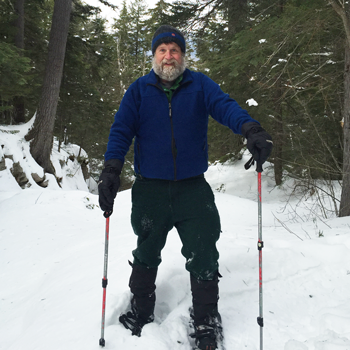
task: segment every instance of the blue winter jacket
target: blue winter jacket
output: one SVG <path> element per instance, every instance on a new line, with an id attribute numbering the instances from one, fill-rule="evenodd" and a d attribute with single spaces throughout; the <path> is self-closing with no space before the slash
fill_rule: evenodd
<path id="1" fill-rule="evenodd" d="M 244 123 L 251 122 L 257 122 L 231 98 L 220 89 L 219 85 L 203 74 L 186 69 L 179 87 L 175 91 L 170 102 L 158 81 L 158 77 L 153 70 L 148 74 L 136 80 L 125 93 L 111 129 L 105 159 L 119 159 L 122 163 L 134 137 L 134 169 L 136 173 L 146 178 L 150 178 L 170 180 L 179 180 L 203 174 L 208 169 L 208 148 L 207 139 L 208 119 L 209 115 L 222 124 L 229 127 L 234 133 L 241 134 L 241 128 Z"/>

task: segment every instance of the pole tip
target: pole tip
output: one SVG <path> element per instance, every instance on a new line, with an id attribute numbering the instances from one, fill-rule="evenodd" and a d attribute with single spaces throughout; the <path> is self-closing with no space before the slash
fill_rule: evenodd
<path id="1" fill-rule="evenodd" d="M 106 346 L 105 345 L 105 341 L 102 337 L 99 341 L 99 345 L 102 347 Z"/>

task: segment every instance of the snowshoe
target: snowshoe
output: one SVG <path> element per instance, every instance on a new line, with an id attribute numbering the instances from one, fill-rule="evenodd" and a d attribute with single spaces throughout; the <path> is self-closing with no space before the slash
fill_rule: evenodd
<path id="1" fill-rule="evenodd" d="M 213 322 L 212 324 L 196 325 L 193 324 L 194 332 L 189 335 L 190 337 L 195 339 L 195 346 L 194 350 L 215 350 L 219 349 L 219 344 L 221 344 L 223 340 L 223 334 L 222 327 L 220 322 Z"/>
<path id="2" fill-rule="evenodd" d="M 153 321 L 153 317 L 149 317 L 146 321 L 139 318 L 136 314 L 129 310 L 126 314 L 122 314 L 119 318 L 119 320 L 127 330 L 128 328 L 132 333 L 132 335 L 135 335 L 139 337 L 141 336 L 141 332 L 144 325 L 152 322 Z"/>
<path id="3" fill-rule="evenodd" d="M 195 342 L 196 348 L 194 349 L 207 350 L 215 350 L 217 349 L 217 345 L 215 331 L 213 327 L 205 325 L 195 327 L 195 333 L 190 334 L 190 337 L 195 338 Z"/>

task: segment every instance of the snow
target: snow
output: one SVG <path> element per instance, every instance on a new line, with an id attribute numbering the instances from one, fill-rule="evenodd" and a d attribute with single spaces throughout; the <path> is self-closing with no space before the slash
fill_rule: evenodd
<path id="1" fill-rule="evenodd" d="M 98 349 L 101 329 L 102 285 L 105 233 L 105 220 L 99 207 L 97 195 L 90 193 L 76 163 L 66 158 L 80 147 L 71 145 L 59 153 L 55 142 L 52 160 L 62 177 L 61 188 L 51 176 L 47 188 L 40 187 L 30 177 L 31 172 L 43 172 L 29 154 L 29 145 L 23 140 L 28 124 L 20 127 L 0 126 L 0 162 L 4 155 L 13 154 L 13 160 L 6 158 L 7 169 L 0 171 L 0 274 L 1 278 L 0 301 L 0 350 L 15 350 L 89 350 Z M 283 350 L 350 350 L 350 306 L 349 302 L 350 278 L 350 217 L 321 219 L 312 196 L 308 200 L 290 196 L 288 188 L 292 183 L 290 179 L 280 188 L 274 186 L 272 170 L 267 166 L 262 174 L 263 264 L 264 348 Z M 222 223 L 222 235 L 218 244 L 221 272 L 219 309 L 222 316 L 227 349 L 259 350 L 259 328 L 256 319 L 259 314 L 257 228 L 257 176 L 253 168 L 247 171 L 243 167 L 250 154 L 244 154 L 243 159 L 232 164 L 212 164 L 205 176 L 213 188 Z M 141 338 L 134 337 L 118 323 L 118 316 L 128 308 L 130 296 L 128 285 L 130 270 L 128 261 L 137 241 L 130 224 L 131 190 L 126 190 L 117 194 L 114 212 L 110 219 L 109 255 L 105 339 L 107 349 L 135 350 L 139 349 L 168 350 L 190 350 L 187 333 L 191 300 L 188 274 L 184 268 L 185 260 L 180 253 L 181 243 L 174 229 L 170 232 L 157 279 L 157 298 L 154 323 L 145 326 Z M 20 188 L 9 170 L 14 161 L 20 161 L 32 186 L 25 189 Z"/>
<path id="2" fill-rule="evenodd" d="M 11 174 L 10 170 L 15 162 L 20 164 L 29 182 L 24 187 L 34 189 L 43 189 L 34 180 L 32 174 L 36 174 L 43 178 L 45 172 L 33 159 L 30 153 L 29 144 L 24 138 L 29 128 L 33 125 L 35 116 L 27 123 L 20 126 L 0 126 L 0 139 L 1 143 L 0 152 L 0 161 L 6 155 L 10 155 L 10 157 L 5 157 L 6 169 L 0 173 L 0 191 L 19 190 L 21 189 Z M 89 191 L 89 187 L 92 192 L 96 191 L 96 185 L 90 180 L 88 185 L 85 181 L 81 181 L 82 176 L 82 170 L 81 165 L 78 161 L 78 156 L 87 158 L 86 152 L 78 146 L 70 144 L 62 146 L 60 151 L 58 151 L 58 143 L 55 139 L 52 154 L 52 163 L 55 168 L 57 177 L 62 179 L 59 185 L 53 175 L 47 174 L 45 176 L 48 183 L 48 189 L 57 190 L 61 189 L 66 190 L 78 190 Z"/>
<path id="3" fill-rule="evenodd" d="M 249 105 L 247 106 L 258 106 L 258 103 L 252 98 L 251 98 L 247 100 L 246 103 L 247 104 Z"/>

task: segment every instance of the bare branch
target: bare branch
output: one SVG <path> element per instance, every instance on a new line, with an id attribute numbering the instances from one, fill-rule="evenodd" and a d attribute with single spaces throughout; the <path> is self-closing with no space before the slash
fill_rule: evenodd
<path id="1" fill-rule="evenodd" d="M 273 214 L 275 218 L 282 226 L 284 228 L 289 232 L 294 235 L 298 238 L 303 241 L 303 239 L 293 232 L 280 220 Z"/>

